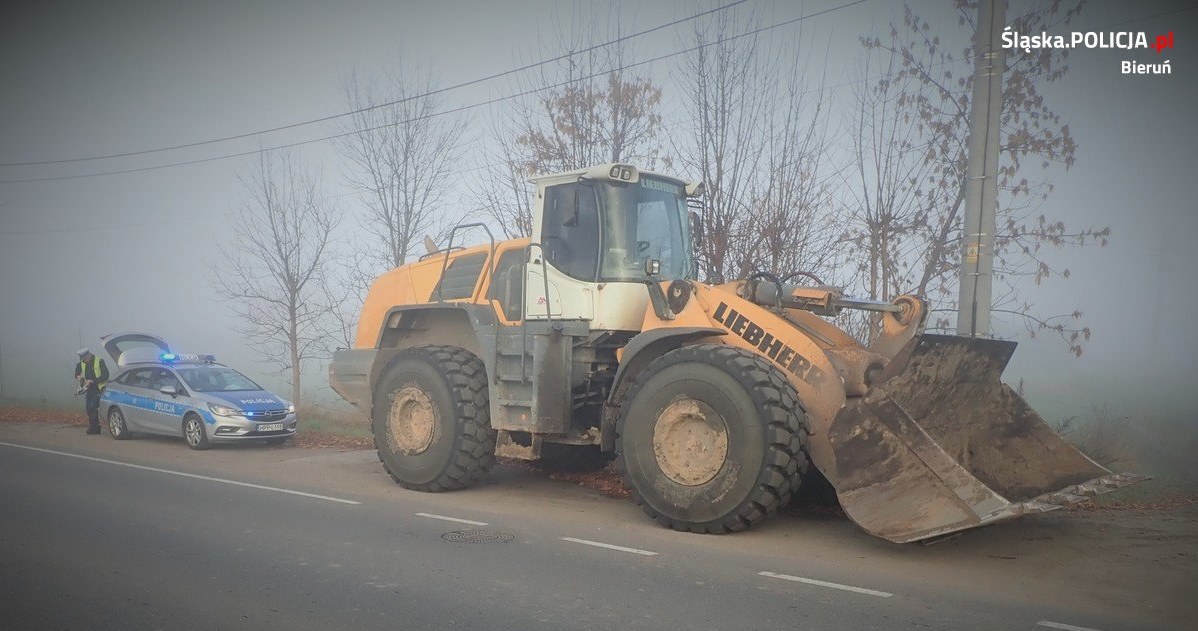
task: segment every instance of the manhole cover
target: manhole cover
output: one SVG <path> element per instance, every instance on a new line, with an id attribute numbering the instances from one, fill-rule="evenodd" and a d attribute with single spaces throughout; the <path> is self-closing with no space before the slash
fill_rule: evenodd
<path id="1" fill-rule="evenodd" d="M 472 544 L 489 543 L 506 543 L 511 541 L 515 538 L 513 534 L 498 531 L 484 530 L 477 530 L 471 530 L 453 531 L 443 534 L 442 538 L 447 541 L 458 543 L 468 543 Z"/>

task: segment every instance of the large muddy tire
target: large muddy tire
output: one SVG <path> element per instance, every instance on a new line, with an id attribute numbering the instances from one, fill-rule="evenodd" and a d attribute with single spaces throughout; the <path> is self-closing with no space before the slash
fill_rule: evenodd
<path id="1" fill-rule="evenodd" d="M 484 365 L 477 357 L 461 348 L 446 346 L 423 346 L 406 350 L 398 356 L 381 379 L 373 401 L 372 430 L 378 455 L 389 475 L 405 488 L 427 492 L 439 492 L 464 488 L 484 475 L 493 466 L 496 435 L 489 422 L 487 379 Z"/>
<path id="2" fill-rule="evenodd" d="M 676 349 L 651 362 L 639 375 L 622 406 L 616 434 L 620 465 L 635 502 L 652 518 L 672 529 L 703 533 L 721 533 L 744 530 L 766 519 L 787 504 L 800 483 L 800 471 L 806 469 L 806 419 L 793 386 L 778 369 L 756 354 L 726 345 L 700 344 Z"/>

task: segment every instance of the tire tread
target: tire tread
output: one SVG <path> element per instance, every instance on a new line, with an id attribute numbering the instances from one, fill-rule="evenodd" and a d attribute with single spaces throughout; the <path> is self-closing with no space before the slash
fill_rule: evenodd
<path id="1" fill-rule="evenodd" d="M 622 434 L 630 403 L 653 375 L 666 366 L 684 362 L 702 362 L 720 367 L 739 382 L 763 414 L 767 442 L 762 468 L 753 491 L 725 517 L 710 522 L 696 523 L 673 519 L 653 509 L 637 490 L 627 470 L 622 449 L 619 458 L 625 486 L 630 489 L 633 501 L 649 516 L 662 525 L 675 530 L 711 534 L 743 531 L 767 519 L 789 504 L 809 463 L 805 445 L 807 433 L 806 416 L 793 384 L 775 367 L 764 358 L 752 352 L 725 344 L 697 344 L 682 347 L 664 354 L 641 371 L 621 404 L 622 412 L 617 423 L 617 442 Z"/>
<path id="2" fill-rule="evenodd" d="M 490 427 L 486 370 L 481 360 L 470 352 L 458 347 L 443 345 L 416 346 L 405 351 L 397 359 L 416 356 L 431 364 L 445 381 L 454 400 L 457 431 L 455 450 L 444 470 L 431 482 L 418 484 L 404 481 L 392 471 L 383 458 L 375 426 L 375 414 L 371 414 L 371 430 L 377 455 L 391 478 L 405 488 L 425 492 L 444 492 L 465 488 L 485 475 L 495 463 L 494 450 L 496 432 Z"/>

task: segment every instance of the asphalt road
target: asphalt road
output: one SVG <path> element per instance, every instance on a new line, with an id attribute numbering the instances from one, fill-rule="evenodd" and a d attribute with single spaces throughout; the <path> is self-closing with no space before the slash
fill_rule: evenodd
<path id="1" fill-rule="evenodd" d="M 856 532 L 852 524 L 833 517 L 781 518 L 756 532 L 717 538 L 658 529 L 630 504 L 508 467 L 475 489 L 434 496 L 406 491 L 389 481 L 371 452 L 245 447 L 191 453 L 181 442 L 151 438 L 119 443 L 107 437 L 86 437 L 79 428 L 0 426 L 0 629 L 513 629 L 1082 629 L 1184 628 L 1186 609 L 1130 608 L 1095 589 L 1080 589 L 1031 566 L 1026 575 L 995 572 L 960 562 L 950 547 L 896 546 Z M 982 532 L 975 536 L 980 550 L 990 550 Z"/>

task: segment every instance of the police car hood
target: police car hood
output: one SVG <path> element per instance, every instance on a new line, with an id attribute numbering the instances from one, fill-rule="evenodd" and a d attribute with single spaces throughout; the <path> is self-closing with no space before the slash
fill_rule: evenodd
<path id="1" fill-rule="evenodd" d="M 247 412 L 257 412 L 274 411 L 286 409 L 290 404 L 268 391 L 262 390 L 255 391 L 217 392 L 206 392 L 200 393 L 212 402 L 229 406 Z"/>

